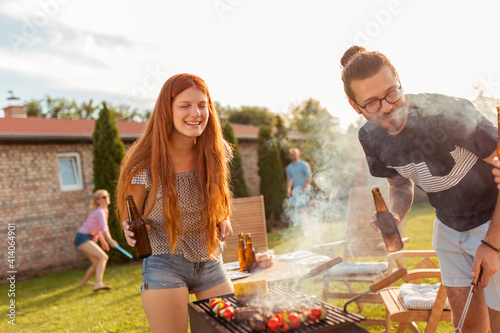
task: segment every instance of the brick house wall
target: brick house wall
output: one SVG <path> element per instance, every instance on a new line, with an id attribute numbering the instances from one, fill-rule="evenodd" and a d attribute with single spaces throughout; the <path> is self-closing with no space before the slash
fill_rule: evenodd
<path id="1" fill-rule="evenodd" d="M 0 143 L 0 214 L 5 220 L 1 225 L 3 235 L 7 235 L 7 223 L 15 225 L 16 244 L 15 265 L 18 272 L 17 278 L 32 277 L 70 268 L 88 266 L 88 261 L 85 256 L 74 248 L 73 242 L 75 234 L 92 209 L 89 205 L 93 190 L 92 142 L 64 143 Z M 84 190 L 64 192 L 60 191 L 57 153 L 74 152 L 80 154 Z M 4 260 L 0 261 L 0 276 L 8 271 L 6 256 L 3 255 Z M 7 244 L 5 239 L 0 246 L 0 253 L 7 253 Z"/>
<path id="2" fill-rule="evenodd" d="M 254 140 L 239 140 L 238 144 L 242 161 L 245 182 L 246 182 L 249 192 L 251 196 L 255 196 L 260 195 L 260 177 L 258 174 L 258 161 L 257 142 Z"/>

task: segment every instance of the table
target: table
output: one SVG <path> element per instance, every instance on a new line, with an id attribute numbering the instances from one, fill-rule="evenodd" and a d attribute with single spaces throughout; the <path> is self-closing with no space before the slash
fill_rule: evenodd
<path id="1" fill-rule="evenodd" d="M 290 287 L 292 284 L 296 284 L 296 290 L 300 289 L 300 281 L 312 277 L 333 266 L 343 261 L 341 257 L 331 258 L 330 260 L 307 265 L 305 264 L 300 264 L 300 260 L 286 260 L 282 259 L 287 255 L 277 255 L 274 260 L 274 265 L 268 268 L 258 269 L 248 277 L 233 280 L 233 283 L 240 282 L 245 282 L 266 279 L 269 284 L 286 284 Z M 309 262 L 314 262 L 314 258 L 324 257 L 313 254 L 307 257 Z"/>

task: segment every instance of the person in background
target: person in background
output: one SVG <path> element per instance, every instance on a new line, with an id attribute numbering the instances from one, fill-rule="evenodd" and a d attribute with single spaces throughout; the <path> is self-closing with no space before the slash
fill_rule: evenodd
<path id="1" fill-rule="evenodd" d="M 93 194 L 91 205 L 94 210 L 88 217 L 76 234 L 74 242 L 75 248 L 82 252 L 88 257 L 91 262 L 91 266 L 87 270 L 85 275 L 81 283 L 83 285 L 93 284 L 94 291 L 105 290 L 111 289 L 112 287 L 103 283 L 103 276 L 108 259 L 108 255 L 103 251 L 109 251 L 109 244 L 114 246 L 118 243 L 111 237 L 108 226 L 108 207 L 110 203 L 110 198 L 109 194 L 106 190 L 100 189 Z M 95 283 L 90 282 L 90 278 L 95 272 Z M 97 240 L 99 240 L 102 248 L 97 245 Z"/>
<path id="2" fill-rule="evenodd" d="M 498 193 L 492 171 L 493 160 L 496 155 L 497 129 L 466 100 L 437 94 L 405 94 L 397 72 L 387 57 L 378 52 L 367 52 L 363 47 L 353 46 L 344 53 L 341 60 L 344 89 L 352 108 L 368 120 L 359 131 L 359 139 L 365 153 L 371 174 L 376 177 L 386 177 L 389 183 L 390 205 L 389 209 L 400 224 L 412 205 L 414 184 L 420 187 L 427 195 L 436 212 L 434 225 L 433 246 L 439 258 L 442 278 L 452 309 L 454 325 L 457 326 L 469 292 L 472 278 L 483 272 L 478 291 L 474 294 L 463 332 L 487 332 L 489 322 L 493 332 L 500 332 L 500 276 L 498 272 L 500 257 L 500 218 L 492 218 L 497 203 Z M 376 214 L 371 223 L 376 229 Z"/>
<path id="3" fill-rule="evenodd" d="M 292 161 L 286 168 L 287 190 L 287 197 L 289 198 L 292 205 L 301 214 L 307 213 L 310 203 L 309 186 L 312 180 L 310 165 L 305 161 L 300 159 L 300 152 L 298 148 L 291 148 L 289 151 L 290 157 Z"/>
<path id="4" fill-rule="evenodd" d="M 168 79 L 160 91 L 154 110 L 142 135 L 128 151 L 122 163 L 117 190 L 118 211 L 123 222 L 125 236 L 129 245 L 135 246 L 133 235 L 128 229 L 125 199 L 126 195 L 133 195 L 138 210 L 149 227 L 148 233 L 153 253 L 143 260 L 143 282 L 141 288 L 143 307 L 152 332 L 188 332 L 188 308 L 189 294 L 193 293 L 198 300 L 233 293 L 233 285 L 223 267 L 222 257 L 223 241 L 232 235 L 232 228 L 228 219 L 231 211 L 228 162 L 231 158 L 230 147 L 223 137 L 218 115 L 205 82 L 199 77 L 189 74 L 177 74 Z"/>

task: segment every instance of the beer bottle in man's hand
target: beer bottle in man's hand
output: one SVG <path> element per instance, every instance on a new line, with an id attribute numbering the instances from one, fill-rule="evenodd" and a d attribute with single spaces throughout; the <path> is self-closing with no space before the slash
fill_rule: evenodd
<path id="1" fill-rule="evenodd" d="M 380 192 L 379 188 L 373 188 L 372 192 L 375 204 L 377 215 L 377 227 L 381 230 L 382 234 L 386 247 L 387 251 L 391 252 L 398 251 L 403 249 L 403 243 L 398 229 L 397 224 L 393 216 L 389 211 L 383 198 Z"/>
<path id="2" fill-rule="evenodd" d="M 247 264 L 247 271 L 251 273 L 252 272 L 256 269 L 256 261 L 255 252 L 251 239 L 251 234 L 247 232 L 246 237 L 246 245 L 245 256 Z"/>
<path id="3" fill-rule="evenodd" d="M 147 231 L 146 226 L 139 213 L 136 206 L 132 195 L 128 195 L 130 196 L 126 196 L 126 202 L 129 219 L 129 222 L 128 222 L 130 229 L 134 234 L 133 238 L 136 240 L 135 249 L 136 255 L 140 258 L 145 258 L 151 255 L 152 252 Z"/>
<path id="4" fill-rule="evenodd" d="M 238 258 L 240 267 L 240 271 L 244 271 L 247 270 L 247 264 L 245 254 L 245 245 L 244 234 L 242 233 L 240 233 L 238 237 L 239 244 L 238 251 Z"/>

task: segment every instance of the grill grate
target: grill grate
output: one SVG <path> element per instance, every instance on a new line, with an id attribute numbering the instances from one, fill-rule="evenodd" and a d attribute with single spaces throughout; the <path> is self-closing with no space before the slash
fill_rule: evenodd
<path id="1" fill-rule="evenodd" d="M 325 320 L 321 320 L 316 323 L 303 322 L 298 328 L 292 330 L 294 332 L 301 333 L 312 332 L 316 333 L 329 332 L 342 329 L 351 326 L 365 319 L 363 316 L 357 314 L 345 312 L 341 309 L 327 303 L 315 300 L 315 304 L 321 304 L 329 310 Z M 218 331 L 222 331 L 221 328 L 225 329 L 224 332 L 252 333 L 253 331 L 248 323 L 234 320 L 228 321 L 223 318 L 215 316 L 209 305 L 209 300 L 203 300 L 190 303 L 190 305 L 195 311 L 190 311 L 191 328 L 198 326 L 195 321 L 201 320 L 201 315 L 192 315 L 200 312 L 208 315 L 215 326 L 219 327 Z M 285 287 L 275 286 L 269 288 L 270 297 L 288 295 L 294 297 L 298 296 L 307 297 L 299 292 L 291 290 Z M 230 302 L 236 309 L 236 297 L 233 295 L 220 296 L 225 301 Z M 203 332 L 207 332 L 206 327 Z M 263 332 L 272 332 L 268 330 Z"/>

